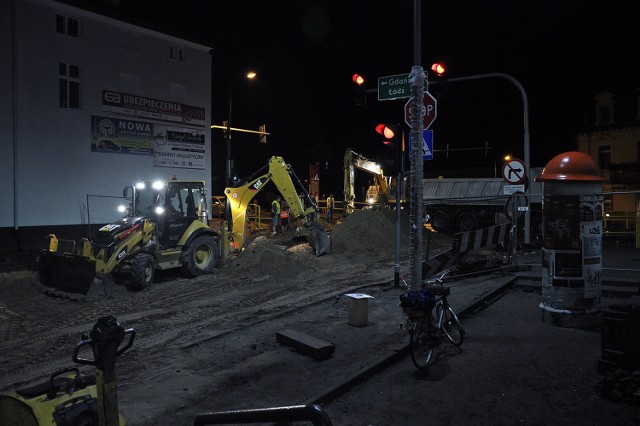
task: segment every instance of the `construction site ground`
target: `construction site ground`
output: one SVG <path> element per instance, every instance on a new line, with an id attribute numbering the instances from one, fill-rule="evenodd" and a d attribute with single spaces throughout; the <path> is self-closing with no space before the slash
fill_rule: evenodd
<path id="1" fill-rule="evenodd" d="M 398 327 L 405 318 L 397 303 L 404 288 L 393 287 L 395 251 L 395 213 L 390 211 L 358 211 L 331 228 L 332 254 L 315 257 L 309 245 L 295 238 L 295 229 L 275 236 L 257 233 L 246 250 L 210 275 L 187 280 L 175 272 L 163 272 L 151 288 L 135 293 L 118 286 L 113 298 L 96 301 L 72 300 L 43 293 L 31 260 L 6 257 L 0 275 L 0 334 L 2 338 L 0 392 L 4 393 L 45 380 L 53 371 L 72 366 L 71 355 L 75 345 L 100 317 L 113 314 L 124 327 L 137 330 L 133 347 L 117 359 L 119 409 L 129 425 L 190 425 L 197 414 L 212 411 L 286 406 L 321 401 L 334 424 L 373 425 L 414 424 L 545 424 L 559 422 L 569 424 L 639 424 L 640 411 L 636 405 L 599 398 L 596 368 L 600 350 L 600 335 L 597 331 L 560 328 L 539 321 L 539 293 L 534 280 L 526 279 L 528 285 L 517 287 L 518 273 L 501 271 L 471 276 L 451 282 L 451 305 L 462 314 L 467 333 L 461 352 L 444 345 L 433 368 L 426 373 L 418 372 L 405 354 L 409 335 Z M 330 358 L 318 361 L 279 343 L 275 333 L 289 328 L 336 345 Z M 367 326 L 357 327 L 348 324 L 350 298 L 344 294 L 357 292 L 369 294 Z M 504 253 L 484 252 L 466 260 L 463 267 L 473 264 L 500 266 Z M 431 256 L 451 248 L 452 237 L 434 233 L 428 241 Z M 402 232 L 401 273 L 409 272 L 409 232 Z M 630 294 L 607 297 L 602 303 L 624 303 L 635 298 Z M 407 218 L 403 216 L 402 230 L 410 230 Z"/>

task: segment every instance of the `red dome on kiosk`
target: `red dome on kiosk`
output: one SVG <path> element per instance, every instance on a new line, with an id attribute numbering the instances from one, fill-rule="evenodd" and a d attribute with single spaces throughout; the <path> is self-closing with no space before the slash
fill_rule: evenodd
<path id="1" fill-rule="evenodd" d="M 572 151 L 560 154 L 551 159 L 547 164 L 540 175 L 535 180 L 539 182 L 566 181 L 599 182 L 603 182 L 607 180 L 602 174 L 600 169 L 591 156 L 581 152 Z"/>

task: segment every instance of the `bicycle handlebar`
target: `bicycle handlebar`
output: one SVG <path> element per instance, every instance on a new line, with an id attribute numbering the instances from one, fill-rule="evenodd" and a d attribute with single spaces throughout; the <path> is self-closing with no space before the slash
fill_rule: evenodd
<path id="1" fill-rule="evenodd" d="M 444 277 L 453 271 L 452 270 L 451 268 L 450 268 L 431 279 L 426 279 L 428 280 L 423 281 L 422 286 L 428 285 L 432 285 L 436 284 L 442 287 L 444 282 Z"/>

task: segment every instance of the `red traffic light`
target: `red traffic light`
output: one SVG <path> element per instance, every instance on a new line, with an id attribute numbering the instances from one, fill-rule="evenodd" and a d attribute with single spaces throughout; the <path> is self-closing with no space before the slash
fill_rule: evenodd
<path id="1" fill-rule="evenodd" d="M 446 69 L 443 64 L 439 63 L 434 63 L 431 67 L 432 71 L 433 71 L 439 76 L 443 75 L 445 73 Z"/>
<path id="2" fill-rule="evenodd" d="M 364 77 L 358 74 L 354 74 L 352 77 L 352 80 L 357 84 L 360 86 L 362 86 L 365 82 L 365 81 Z"/>
<path id="3" fill-rule="evenodd" d="M 377 133 L 381 134 L 382 135 L 387 139 L 393 139 L 395 136 L 395 131 L 393 127 L 385 124 L 378 124 L 375 129 Z"/>

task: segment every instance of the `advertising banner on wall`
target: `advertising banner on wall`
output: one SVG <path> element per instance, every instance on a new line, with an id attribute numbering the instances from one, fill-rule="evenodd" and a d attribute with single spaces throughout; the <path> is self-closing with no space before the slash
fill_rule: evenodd
<path id="1" fill-rule="evenodd" d="M 136 120 L 121 119 L 112 117 L 92 116 L 91 128 L 92 132 L 91 151 L 95 152 L 125 154 L 154 155 L 154 165 L 158 167 L 172 167 L 196 169 L 205 169 L 205 138 L 204 131 L 179 127 L 175 127 Z"/>
<path id="2" fill-rule="evenodd" d="M 205 170 L 206 161 L 205 108 L 169 101 L 128 94 L 116 91 L 102 90 L 102 116 L 92 116 L 91 129 L 92 133 L 91 152 L 148 155 L 154 155 L 154 167 L 173 167 Z"/>
<path id="3" fill-rule="evenodd" d="M 91 146 L 91 152 L 126 154 L 153 155 L 154 146 L 153 137 L 153 124 L 138 121 L 113 118 L 98 116 L 91 116 L 91 131 L 92 135 Z"/>
<path id="4" fill-rule="evenodd" d="M 184 123 L 204 127 L 205 123 L 205 108 L 168 101 L 127 94 L 115 91 L 103 90 L 102 98 L 103 112 L 108 115 L 128 116 L 133 118 L 150 119 L 165 122 Z"/>
<path id="5" fill-rule="evenodd" d="M 190 131 L 187 129 L 173 129 L 167 126 L 156 125 L 157 132 L 154 137 L 155 148 L 154 151 L 154 165 L 160 167 L 173 167 L 199 169 L 205 169 L 205 136 L 203 131 Z"/>

